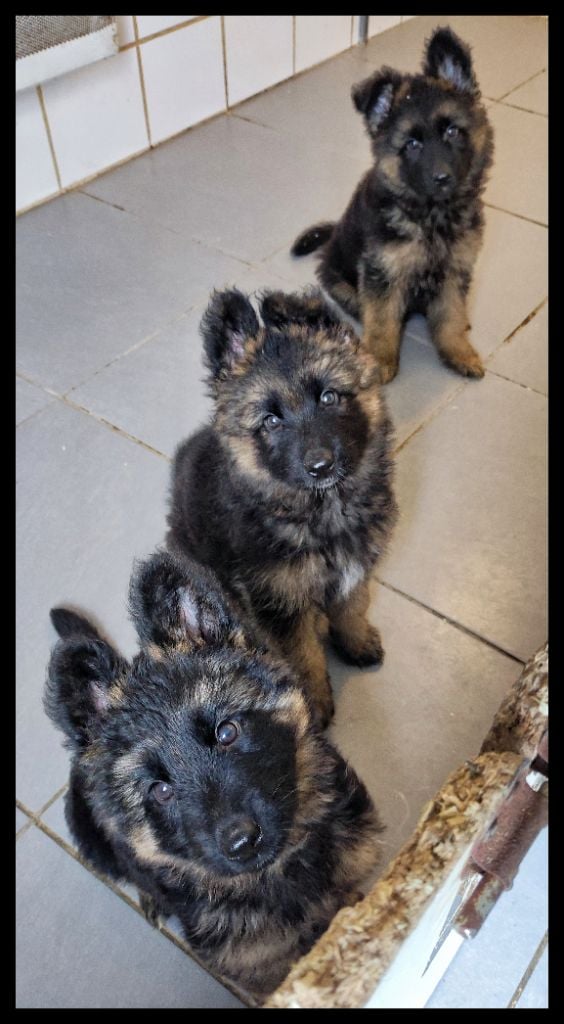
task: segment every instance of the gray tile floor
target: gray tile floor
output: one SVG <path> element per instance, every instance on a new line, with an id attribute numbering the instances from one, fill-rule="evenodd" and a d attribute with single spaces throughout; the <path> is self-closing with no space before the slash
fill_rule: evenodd
<path id="1" fill-rule="evenodd" d="M 350 87 L 383 63 L 413 71 L 420 63 L 422 44 L 437 19 L 420 16 L 292 80 L 17 220 L 17 472 L 17 772 L 18 1005 L 22 1007 L 236 1007 L 239 1000 L 185 956 L 172 921 L 164 934 L 150 929 L 137 912 L 133 892 L 106 885 L 78 861 L 64 822 L 62 801 L 69 760 L 41 707 L 41 695 L 53 634 L 47 614 L 52 605 L 67 602 L 90 611 L 127 656 L 135 649 L 125 607 L 131 561 L 150 552 L 163 539 L 170 458 L 177 442 L 204 421 L 210 408 L 202 384 L 197 321 L 213 286 L 236 285 L 247 290 L 312 282 L 313 260 L 291 263 L 287 250 L 296 233 L 316 219 L 338 217 L 369 160 L 369 147 L 349 98 Z M 545 473 L 547 384 L 546 23 L 542 17 L 442 17 L 473 46 L 477 72 L 496 130 L 496 162 L 486 194 L 486 234 L 471 295 L 472 336 L 488 367 L 484 381 L 466 381 L 441 366 L 421 318 L 411 320 L 404 337 L 400 375 L 385 389 L 397 431 L 397 491 L 402 518 L 373 590 L 372 614 L 382 630 L 388 656 L 380 672 L 352 671 L 331 660 L 338 709 L 331 736 L 365 779 L 387 824 L 386 856 L 393 857 L 446 774 L 478 749 L 494 712 L 528 656 L 546 639 Z M 492 912 L 487 935 L 465 944 L 433 997 L 432 1006 L 546 1006 L 545 845 L 539 838 L 513 889 Z M 493 961 L 488 941 L 502 951 L 503 968 Z"/>

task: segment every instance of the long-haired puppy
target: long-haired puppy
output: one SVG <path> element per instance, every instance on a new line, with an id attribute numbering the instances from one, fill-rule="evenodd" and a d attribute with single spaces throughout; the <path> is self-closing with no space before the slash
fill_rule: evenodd
<path id="1" fill-rule="evenodd" d="M 448 28 L 438 28 L 425 47 L 422 74 L 403 74 L 386 66 L 352 88 L 352 96 L 356 109 L 363 115 L 372 145 L 374 165 L 361 181 L 339 222 L 319 224 L 303 233 L 293 244 L 292 255 L 302 256 L 319 249 L 318 279 L 341 315 L 360 323 L 365 339 L 377 360 L 379 381 L 386 384 L 398 372 L 401 329 L 406 318 L 414 312 L 425 313 L 438 354 L 447 365 L 465 376 L 482 377 L 484 372 L 480 358 L 469 341 L 466 299 L 483 231 L 482 195 L 493 156 L 493 135 L 475 77 L 469 48 Z"/>
<path id="2" fill-rule="evenodd" d="M 384 655 L 378 630 L 367 621 L 369 576 L 385 546 L 397 514 L 392 490 L 391 425 L 377 382 L 377 363 L 367 346 L 329 310 L 318 289 L 300 294 L 268 293 L 261 300 L 262 326 L 249 299 L 237 290 L 214 293 L 201 325 L 210 388 L 215 401 L 213 421 L 178 447 L 173 466 L 168 545 L 209 565 L 293 664 L 323 724 L 329 721 L 334 708 L 323 642 L 329 626 L 331 640 L 341 657 L 355 665 L 378 664 Z"/>
<path id="3" fill-rule="evenodd" d="M 378 858 L 378 818 L 364 785 L 315 725 L 307 701 L 289 668 L 250 633 L 211 571 L 160 552 L 138 567 L 131 585 L 131 609 L 140 640 L 140 651 L 129 664 L 85 617 L 58 607 L 50 613 L 60 638 L 50 656 L 44 706 L 72 752 L 70 783 L 66 798 L 66 817 L 81 854 L 102 872 L 137 885 L 147 917 L 178 915 L 188 942 L 204 964 L 259 998 L 276 988 L 296 959 L 309 949 L 340 907 L 357 899 L 359 883 L 370 873 Z"/>

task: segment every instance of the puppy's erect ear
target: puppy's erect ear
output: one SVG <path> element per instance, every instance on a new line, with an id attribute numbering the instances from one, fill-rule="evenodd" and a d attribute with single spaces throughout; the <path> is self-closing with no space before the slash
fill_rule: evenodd
<path id="1" fill-rule="evenodd" d="M 259 323 L 255 312 L 248 298 L 236 289 L 214 292 L 199 327 L 204 343 L 205 361 L 213 379 L 216 380 L 226 375 L 229 371 L 243 355 L 245 339 L 256 336 L 259 329 Z"/>
<path id="2" fill-rule="evenodd" d="M 281 329 L 292 323 L 298 324 L 313 328 L 332 328 L 338 326 L 340 322 L 337 316 L 327 304 L 320 290 L 315 288 L 310 288 L 301 293 L 285 293 L 281 291 L 267 292 L 263 293 L 260 304 L 260 311 L 265 324 Z"/>
<path id="3" fill-rule="evenodd" d="M 385 123 L 389 115 L 393 105 L 394 96 L 404 77 L 399 73 L 390 68 L 384 67 L 365 80 L 353 86 L 351 93 L 354 105 L 359 112 L 364 115 L 369 133 L 374 136 Z"/>
<path id="4" fill-rule="evenodd" d="M 61 638 L 53 650 L 50 660 L 44 694 L 44 708 L 49 717 L 66 734 L 68 746 L 75 749 L 86 746 L 110 704 L 109 690 L 127 670 L 127 663 L 99 634 L 95 627 L 80 615 L 62 608 L 51 610 L 51 620 Z"/>
<path id="5" fill-rule="evenodd" d="M 433 34 L 427 43 L 424 58 L 423 68 L 424 74 L 431 77 L 443 79 L 460 92 L 470 94 L 476 98 L 480 95 L 473 69 L 470 48 L 449 28 L 439 28 Z"/>
<path id="6" fill-rule="evenodd" d="M 135 566 L 130 586 L 129 603 L 130 613 L 142 644 L 146 646 L 152 644 L 162 648 L 194 648 L 221 643 L 238 646 L 249 644 L 238 620 L 214 572 L 186 558 L 178 558 L 166 552 L 158 552 Z"/>

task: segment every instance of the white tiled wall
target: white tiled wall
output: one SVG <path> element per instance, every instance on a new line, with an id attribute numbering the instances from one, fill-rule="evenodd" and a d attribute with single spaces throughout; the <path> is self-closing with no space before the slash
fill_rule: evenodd
<path id="1" fill-rule="evenodd" d="M 119 54 L 24 92 L 16 95 L 16 207 L 19 212 L 87 179 L 132 156 L 357 43 L 359 15 L 193 15 L 173 16 L 117 15 Z M 384 31 L 410 16 L 369 16 L 369 35 Z"/>
<path id="2" fill-rule="evenodd" d="M 352 31 L 351 16 L 297 15 L 295 19 L 295 70 L 299 71 L 318 63 L 346 49 L 351 46 L 351 35 Z"/>
<path id="3" fill-rule="evenodd" d="M 228 102 L 231 106 L 291 76 L 293 72 L 293 16 L 240 16 L 226 15 L 225 20 L 225 36 L 228 91 Z"/>
<path id="4" fill-rule="evenodd" d="M 138 35 L 140 39 L 150 35 L 192 20 L 199 16 L 150 16 L 142 15 L 137 17 Z"/>
<path id="5" fill-rule="evenodd" d="M 163 35 L 144 44 L 140 47 L 149 122 L 152 143 L 157 143 L 178 133 L 188 127 L 226 108 L 220 15 L 209 17 L 181 30 Z"/>
<path id="6" fill-rule="evenodd" d="M 104 169 L 147 147 L 148 142 L 136 54 L 134 48 L 45 83 L 43 87 L 45 106 L 63 187 L 67 187 Z"/>
<path id="7" fill-rule="evenodd" d="M 369 37 L 393 27 L 401 23 L 402 19 L 402 16 L 369 16 L 368 27 L 368 35 Z"/>
<path id="8" fill-rule="evenodd" d="M 38 94 L 37 89 L 28 89 L 16 95 L 16 163 L 17 167 L 16 184 L 16 208 L 18 209 L 47 197 L 59 190 L 58 183 Z"/>

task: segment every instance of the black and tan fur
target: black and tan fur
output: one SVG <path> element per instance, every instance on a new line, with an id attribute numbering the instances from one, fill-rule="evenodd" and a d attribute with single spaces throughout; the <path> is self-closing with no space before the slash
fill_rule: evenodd
<path id="1" fill-rule="evenodd" d="M 470 342 L 466 299 L 483 231 L 482 195 L 493 154 L 492 132 L 473 71 L 469 48 L 448 28 L 436 29 L 426 47 L 422 74 L 408 75 L 385 67 L 354 87 L 351 95 L 358 111 L 363 115 L 372 144 L 375 164 L 360 182 L 342 218 L 336 223 L 320 224 L 301 235 L 293 245 L 292 254 L 300 257 L 321 248 L 317 273 L 321 284 L 342 315 L 355 321 L 378 362 L 379 382 L 388 383 L 398 372 L 401 329 L 408 316 L 416 311 L 427 315 L 431 336 L 444 363 L 465 376 L 483 377 L 482 361 Z"/>
<path id="2" fill-rule="evenodd" d="M 214 294 L 201 327 L 215 408 L 213 422 L 180 445 L 174 460 L 168 542 L 171 548 L 200 559 L 218 574 L 225 588 L 237 596 L 296 670 L 324 725 L 334 711 L 323 642 L 327 631 L 342 658 L 357 665 L 378 664 L 383 655 L 379 632 L 367 621 L 368 577 L 384 547 L 397 513 L 391 487 L 390 423 L 376 380 L 376 362 L 354 332 L 342 325 L 315 290 L 302 295 L 266 294 L 261 303 L 262 327 L 249 300 L 236 290 Z"/>
<path id="3" fill-rule="evenodd" d="M 359 883 L 371 872 L 378 858 L 378 818 L 364 785 L 314 724 L 307 701 L 286 663 L 268 653 L 242 622 L 212 573 L 197 564 L 160 552 L 138 568 L 131 584 L 131 609 L 142 647 L 131 663 L 126 662 L 81 615 L 55 608 L 51 618 L 61 637 L 51 655 L 45 694 L 46 712 L 65 735 L 72 754 L 70 785 L 66 797 L 66 817 L 81 854 L 113 879 L 125 879 L 139 887 L 142 908 L 151 921 L 174 914 L 179 917 L 188 943 L 206 965 L 260 998 L 277 986 L 298 957 L 310 948 L 341 906 L 356 901 Z M 237 737 L 226 744 L 219 739 L 225 726 L 236 728 Z"/>

